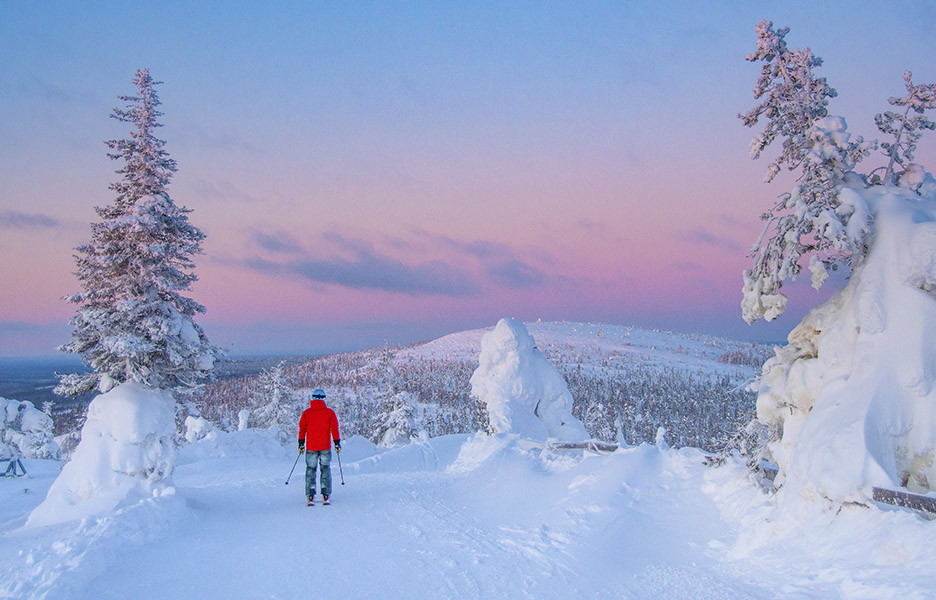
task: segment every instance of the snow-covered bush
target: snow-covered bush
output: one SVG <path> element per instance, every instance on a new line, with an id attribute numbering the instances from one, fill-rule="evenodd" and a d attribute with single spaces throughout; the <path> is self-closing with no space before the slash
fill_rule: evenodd
<path id="1" fill-rule="evenodd" d="M 95 397 L 89 405 L 80 443 L 49 490 L 47 497 L 30 515 L 27 525 L 42 525 L 82 518 L 89 515 L 108 513 L 123 504 L 165 493 L 172 493 L 171 477 L 175 448 L 175 402 L 170 392 L 149 388 L 133 381 L 116 386 L 106 393 Z"/>
<path id="2" fill-rule="evenodd" d="M 31 402 L 11 400 L 0 397 L 0 459 L 19 456 L 27 458 L 59 458 L 59 448 L 53 437 L 53 420 L 48 414 L 35 408 Z"/>
<path id="3" fill-rule="evenodd" d="M 390 400 L 382 403 L 375 435 L 379 439 L 378 446 L 384 448 L 407 444 L 421 435 L 425 436 L 425 431 L 422 425 L 422 409 L 417 404 L 413 396 L 405 391 L 396 393 Z"/>
<path id="4" fill-rule="evenodd" d="M 193 443 L 206 438 L 215 431 L 214 426 L 208 421 L 202 417 L 188 416 L 184 420 L 185 429 L 184 438 L 189 443 Z"/>
<path id="5" fill-rule="evenodd" d="M 482 337 L 479 365 L 470 379 L 472 395 L 486 403 L 492 430 L 496 433 L 515 433 L 531 439 L 553 438 L 570 441 L 581 441 L 589 438 L 584 425 L 572 415 L 573 400 L 567 384 L 560 373 L 538 350 L 534 340 L 521 321 L 508 318 L 500 320 L 494 328 Z"/>

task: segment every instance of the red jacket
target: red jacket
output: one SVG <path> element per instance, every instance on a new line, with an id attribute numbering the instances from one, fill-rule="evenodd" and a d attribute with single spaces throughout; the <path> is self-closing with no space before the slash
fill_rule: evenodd
<path id="1" fill-rule="evenodd" d="M 333 410 L 327 407 L 324 401 L 320 399 L 310 401 L 310 407 L 302 413 L 299 424 L 299 442 L 305 441 L 305 450 L 310 451 L 323 451 L 331 449 L 331 440 L 340 441 L 340 437 L 337 417 Z"/>

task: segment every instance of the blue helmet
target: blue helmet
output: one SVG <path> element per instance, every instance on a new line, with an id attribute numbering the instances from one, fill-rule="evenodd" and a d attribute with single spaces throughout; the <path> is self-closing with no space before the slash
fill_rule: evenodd
<path id="1" fill-rule="evenodd" d="M 313 390 L 312 395 L 313 398 L 317 398 L 322 399 L 326 397 L 326 394 L 324 390 L 320 388 L 317 388 Z"/>

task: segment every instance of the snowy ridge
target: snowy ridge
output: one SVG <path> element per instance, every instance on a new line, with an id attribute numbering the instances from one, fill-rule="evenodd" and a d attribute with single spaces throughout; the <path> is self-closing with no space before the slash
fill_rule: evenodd
<path id="1" fill-rule="evenodd" d="M 769 346 L 702 334 L 686 334 L 619 325 L 570 322 L 536 322 L 524 323 L 543 354 L 552 361 L 563 355 L 568 359 L 580 358 L 592 369 L 600 368 L 604 363 L 618 361 L 637 362 L 657 368 L 671 367 L 679 369 L 736 376 L 740 369 L 752 377 L 756 369 L 749 365 L 732 364 L 724 361 L 731 355 L 753 354 L 769 358 Z M 477 360 L 486 328 L 455 333 L 399 352 L 398 356 L 412 356 L 439 359 Z"/>

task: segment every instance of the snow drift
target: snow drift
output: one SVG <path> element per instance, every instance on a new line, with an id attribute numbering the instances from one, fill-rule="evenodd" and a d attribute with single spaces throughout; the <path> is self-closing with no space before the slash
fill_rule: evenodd
<path id="1" fill-rule="evenodd" d="M 581 441 L 589 438 L 583 424 L 571 414 L 573 400 L 566 383 L 562 376 L 537 348 L 534 340 L 521 321 L 510 318 L 500 320 L 494 328 L 482 337 L 479 365 L 470 379 L 471 394 L 487 405 L 491 427 L 495 433 L 515 433 L 530 439 L 540 440 L 552 438 L 568 441 Z"/>
<path id="2" fill-rule="evenodd" d="M 768 445 L 769 456 L 780 468 L 777 484 L 782 484 L 781 497 L 832 501 L 833 505 L 848 502 L 870 503 L 872 486 L 903 487 L 920 494 L 936 490 L 936 388 L 936 215 L 936 186 L 930 176 L 914 185 L 920 193 L 897 187 L 843 188 L 851 204 L 864 205 L 875 215 L 874 236 L 869 254 L 842 291 L 809 313 L 787 338 L 789 343 L 764 365 L 757 404 L 758 419 L 778 430 L 780 436 Z"/>
<path id="3" fill-rule="evenodd" d="M 170 480 L 175 452 L 175 403 L 171 393 L 131 382 L 122 384 L 93 399 L 88 408 L 87 417 L 81 433 L 81 440 L 72 457 L 50 488 L 46 498 L 30 515 L 26 525 L 45 525 L 113 511 L 125 501 L 173 493 Z"/>

